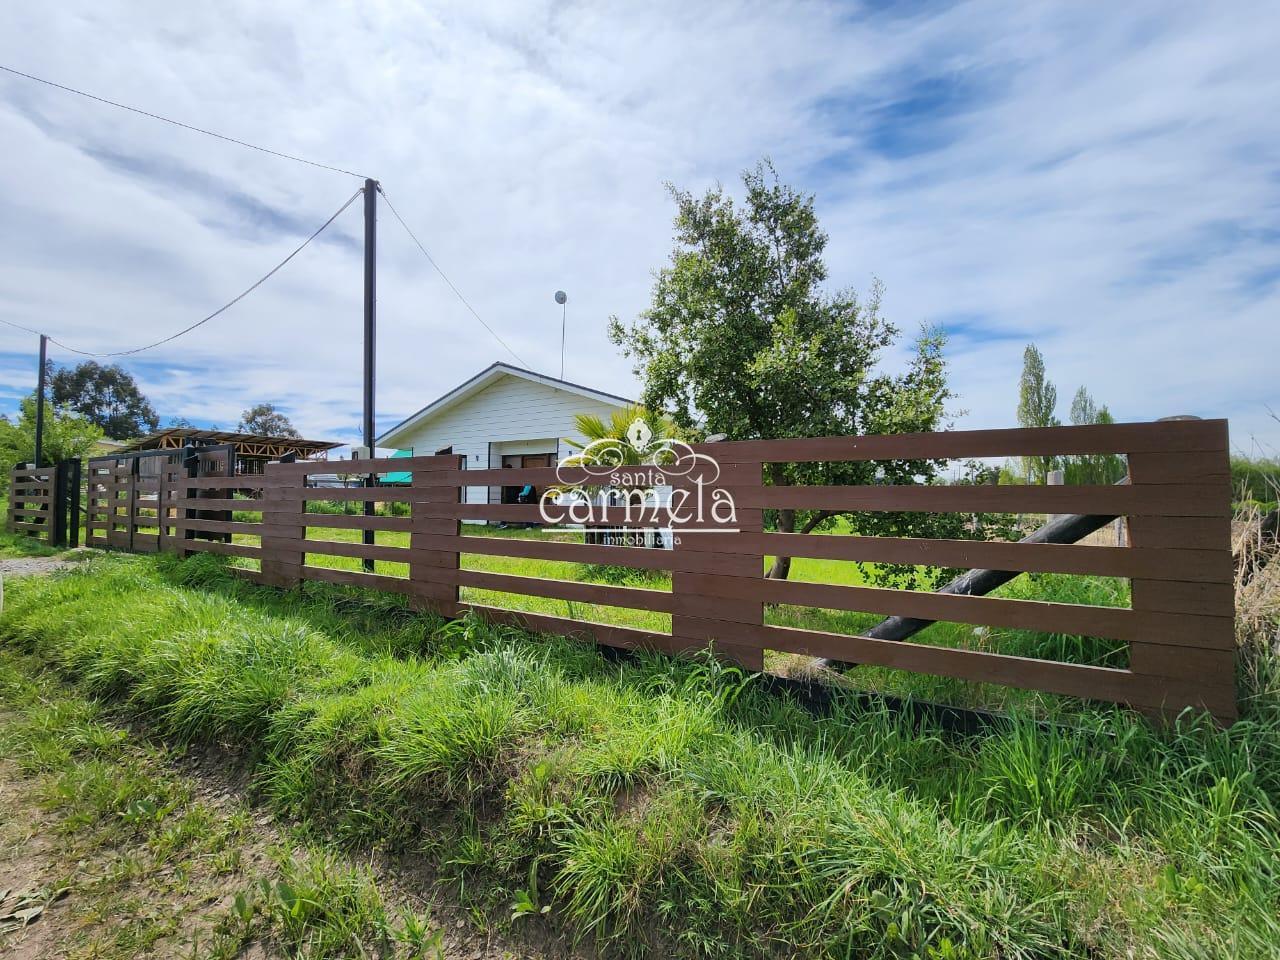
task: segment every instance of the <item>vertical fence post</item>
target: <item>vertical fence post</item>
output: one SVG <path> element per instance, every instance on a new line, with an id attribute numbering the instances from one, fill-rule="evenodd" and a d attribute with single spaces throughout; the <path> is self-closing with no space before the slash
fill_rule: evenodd
<path id="1" fill-rule="evenodd" d="M 103 495 L 99 488 L 101 467 L 98 458 L 91 458 L 88 462 L 88 470 L 85 482 L 85 529 L 84 542 L 86 547 L 105 547 L 105 532 L 99 525 L 102 521 L 98 519 L 103 508 Z"/>
<path id="2" fill-rule="evenodd" d="M 260 578 L 262 583 L 280 587 L 294 587 L 301 581 L 301 570 L 305 557 L 303 550 L 305 501 L 303 497 L 307 479 L 306 475 L 298 472 L 289 464 L 268 463 L 264 468 L 262 495 L 261 573 Z"/>
<path id="3" fill-rule="evenodd" d="M 9 495 L 6 510 L 5 528 L 7 532 L 15 532 L 17 492 L 19 468 L 15 466 L 9 472 Z"/>
<path id="4" fill-rule="evenodd" d="M 70 547 L 77 548 L 80 544 L 82 469 L 82 461 L 77 457 L 65 461 L 68 474 L 67 486 L 70 502 L 69 521 Z"/>
<path id="5" fill-rule="evenodd" d="M 1232 573 L 1230 498 L 1230 470 L 1226 422 L 1222 425 L 1219 450 L 1182 452 L 1173 463 L 1167 455 L 1142 453 L 1128 454 L 1130 483 L 1191 483 L 1220 486 L 1224 511 L 1220 517 L 1132 516 L 1128 518 L 1129 547 L 1189 549 L 1217 553 L 1211 570 L 1218 575 L 1203 582 L 1145 579 L 1131 579 L 1131 608 L 1136 611 L 1174 612 L 1197 621 L 1200 643 L 1195 646 L 1130 642 L 1130 671 L 1137 675 L 1195 685 L 1199 692 L 1196 703 L 1171 698 L 1160 713 L 1169 719 L 1188 706 L 1204 706 L 1222 723 L 1236 719 L 1234 604 Z"/>
<path id="6" fill-rule="evenodd" d="M 711 533 L 695 531 L 676 535 L 672 550 L 700 555 L 702 570 L 714 569 L 714 573 L 695 573 L 676 570 L 672 572 L 672 589 L 679 612 L 672 615 L 672 643 L 675 650 L 704 648 L 710 644 L 716 656 L 755 671 L 763 670 L 763 649 L 755 643 L 755 627 L 763 625 L 763 606 L 756 583 L 763 577 L 763 555 L 752 553 L 722 552 L 703 537 L 721 538 Z M 756 462 L 721 463 L 719 478 L 705 492 L 702 521 L 694 525 L 713 531 L 725 525 L 713 522 L 710 515 L 710 488 L 754 489 L 761 486 L 763 463 Z M 763 509 L 735 505 L 736 527 L 745 534 L 763 532 Z M 719 580 L 730 589 L 716 591 L 717 597 L 708 597 L 704 586 L 709 577 Z M 715 446 L 709 446 L 698 450 L 714 458 Z M 738 599 L 724 599 L 729 594 L 735 594 Z"/>
<path id="7" fill-rule="evenodd" d="M 67 516 L 69 505 L 69 499 L 66 488 L 67 472 L 64 461 L 51 465 L 49 469 L 50 487 L 50 501 L 48 505 L 50 513 L 49 538 L 52 546 L 65 548 L 67 544 Z"/>
<path id="8" fill-rule="evenodd" d="M 430 610 L 446 617 L 455 617 L 458 612 L 459 589 L 455 578 L 460 564 L 457 540 L 460 535 L 460 519 L 455 516 L 441 516 L 439 505 L 460 503 L 462 487 L 456 482 L 456 474 L 463 469 L 463 456 L 420 457 L 413 467 L 411 486 L 414 494 L 411 504 L 410 568 L 411 600 L 416 609 Z M 452 538 L 455 548 L 441 550 L 438 545 L 441 537 Z"/>
<path id="9" fill-rule="evenodd" d="M 126 492 L 126 512 L 127 550 L 134 553 L 135 541 L 137 498 L 137 482 L 139 466 L 139 460 L 137 456 L 129 457 L 129 471 Z"/>
<path id="10" fill-rule="evenodd" d="M 178 478 L 178 470 L 167 458 L 160 466 L 160 482 L 156 487 L 156 516 L 161 530 L 156 539 L 156 548 L 161 553 L 167 553 L 174 549 L 178 536 L 177 526 L 170 524 L 169 512 L 173 505 L 175 490 L 174 485 Z M 174 511 L 176 517 L 178 511 Z"/>

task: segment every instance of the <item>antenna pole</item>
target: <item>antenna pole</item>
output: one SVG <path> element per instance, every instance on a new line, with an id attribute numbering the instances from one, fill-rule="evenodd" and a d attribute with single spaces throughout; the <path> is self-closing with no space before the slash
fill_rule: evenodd
<path id="1" fill-rule="evenodd" d="M 565 373 L 565 356 L 566 326 L 567 300 L 562 306 L 562 333 L 561 358 L 560 379 L 563 380 Z"/>

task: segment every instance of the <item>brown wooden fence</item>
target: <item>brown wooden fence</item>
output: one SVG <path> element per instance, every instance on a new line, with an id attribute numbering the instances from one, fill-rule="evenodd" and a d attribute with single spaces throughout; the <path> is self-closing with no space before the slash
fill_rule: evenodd
<path id="1" fill-rule="evenodd" d="M 22 466 L 12 468 L 9 475 L 8 498 L 6 513 L 6 531 L 20 533 L 58 547 L 79 546 L 79 514 L 80 462 L 74 458 L 53 465 L 37 468 Z"/>
<path id="2" fill-rule="evenodd" d="M 685 524 L 672 550 L 465 534 L 462 521 L 542 522 L 538 506 L 463 502 L 465 488 L 529 483 L 542 490 L 558 482 L 555 468 L 468 470 L 456 455 L 362 461 L 360 469 L 410 474 L 408 486 L 324 490 L 306 485 L 309 475 L 334 472 L 333 463 L 278 463 L 253 478 L 194 476 L 181 464 L 167 463 L 152 481 L 118 463 L 94 465 L 90 478 L 90 544 L 137 550 L 206 551 L 259 561 L 245 576 L 280 587 L 316 580 L 406 594 L 415 605 L 452 617 L 471 611 L 493 621 L 587 638 L 606 645 L 677 652 L 712 644 L 723 654 L 760 670 L 766 649 L 1130 704 L 1149 713 L 1203 707 L 1224 723 L 1236 717 L 1229 474 L 1226 421 L 1184 422 L 717 443 L 694 447 L 721 465 L 713 490 L 732 496 L 737 509 L 731 525 L 707 516 Z M 768 463 L 1105 454 L 1127 456 L 1131 482 L 1114 486 L 771 486 L 764 479 Z M 862 511 L 1114 515 L 1128 517 L 1128 546 L 1065 545 L 766 532 L 764 511 L 783 508 Z M 799 558 L 1109 576 L 1131 580 L 1131 607 L 1125 608 L 766 579 L 763 558 L 779 554 Z M 768 605 L 811 607 L 1111 639 L 1127 644 L 1130 664 L 1124 669 L 878 639 L 766 623 Z M 670 570 L 671 590 L 522 576 L 464 568 L 459 557 L 470 554 Z M 670 614 L 670 632 L 510 610 L 467 600 L 476 589 Z M 408 503 L 407 515 L 326 515 L 307 508 L 318 501 Z M 409 534 L 400 545 L 337 542 L 308 535 L 326 528 Z M 325 556 L 406 564 L 407 577 L 321 566 L 312 560 Z M 625 527 L 667 526 L 610 506 L 592 519 Z M 233 510 L 261 510 L 261 521 L 230 518 Z"/>
<path id="3" fill-rule="evenodd" d="M 52 541 L 54 534 L 54 503 L 56 496 L 59 469 L 54 465 L 37 469 L 30 467 L 15 467 L 10 471 L 8 502 L 6 517 L 6 531 L 24 533 L 42 540 Z"/>

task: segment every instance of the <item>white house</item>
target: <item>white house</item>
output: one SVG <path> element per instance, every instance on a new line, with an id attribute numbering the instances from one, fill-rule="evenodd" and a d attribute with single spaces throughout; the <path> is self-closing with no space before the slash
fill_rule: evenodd
<path id="1" fill-rule="evenodd" d="M 574 422 L 578 414 L 594 414 L 606 420 L 617 410 L 633 404 L 632 400 L 503 363 L 497 362 L 432 402 L 380 436 L 376 446 L 407 451 L 416 456 L 450 453 L 465 456 L 465 469 L 553 466 L 574 451 L 565 442 L 566 438 L 582 441 Z M 469 487 L 465 489 L 465 503 L 512 502 L 518 487 Z"/>

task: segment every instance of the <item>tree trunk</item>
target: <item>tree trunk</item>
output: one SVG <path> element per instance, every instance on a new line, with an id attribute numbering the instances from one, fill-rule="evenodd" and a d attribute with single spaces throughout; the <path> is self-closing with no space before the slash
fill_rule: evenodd
<path id="1" fill-rule="evenodd" d="M 780 508 L 777 512 L 777 533 L 796 533 L 797 510 Z M 791 557 L 778 555 L 765 576 L 770 579 L 788 579 L 791 566 Z M 803 534 L 809 534 L 824 520 L 836 515 L 839 511 L 821 510 L 813 513 L 802 526 L 799 532 Z M 783 464 L 771 462 L 768 466 L 771 485 L 778 487 L 789 485 Z"/>
<path id="2" fill-rule="evenodd" d="M 777 555 L 766 576 L 772 579 L 788 579 L 791 563 L 791 558 Z M 777 532 L 784 533 L 794 532 L 796 512 L 792 509 L 780 509 L 778 513 Z"/>

